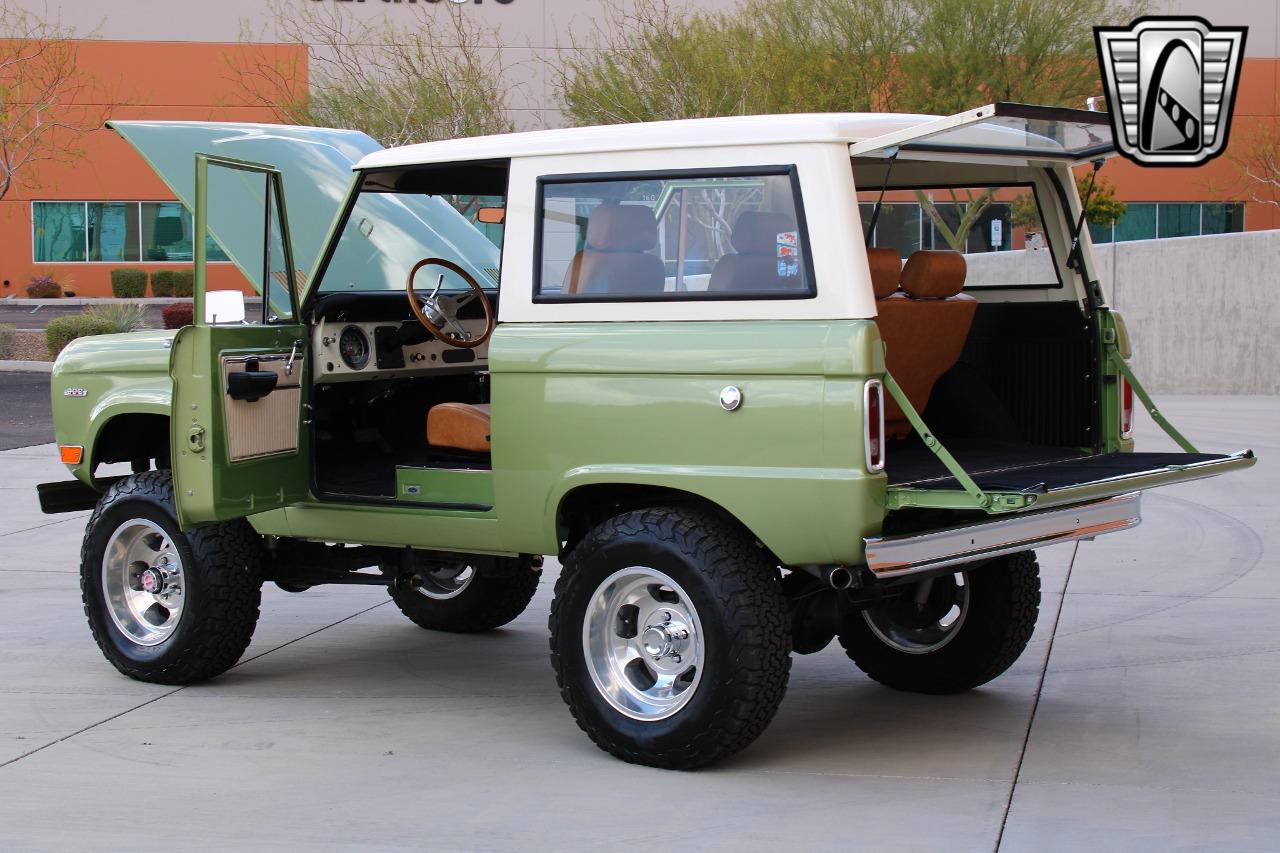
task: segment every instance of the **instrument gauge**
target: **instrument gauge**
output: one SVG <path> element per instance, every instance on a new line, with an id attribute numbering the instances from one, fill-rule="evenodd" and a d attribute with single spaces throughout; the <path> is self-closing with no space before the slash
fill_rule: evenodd
<path id="1" fill-rule="evenodd" d="M 358 371 L 363 369 L 369 364 L 371 349 L 368 337 L 360 327 L 354 326 L 347 326 L 341 333 L 338 341 L 339 351 L 342 361 L 349 369 Z"/>

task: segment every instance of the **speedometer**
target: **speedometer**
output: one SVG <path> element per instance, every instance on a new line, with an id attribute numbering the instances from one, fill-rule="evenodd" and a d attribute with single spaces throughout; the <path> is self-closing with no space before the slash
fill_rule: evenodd
<path id="1" fill-rule="evenodd" d="M 345 365 L 352 370 L 363 370 L 369 362 L 371 352 L 368 337 L 362 329 L 356 326 L 348 326 L 341 332 L 338 343 L 340 355 Z"/>

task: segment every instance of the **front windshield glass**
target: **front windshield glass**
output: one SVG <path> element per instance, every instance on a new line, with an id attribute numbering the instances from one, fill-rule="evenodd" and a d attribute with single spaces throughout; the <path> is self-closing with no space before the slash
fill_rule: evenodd
<path id="1" fill-rule="evenodd" d="M 480 210 L 504 205 L 501 197 L 378 192 L 362 191 L 342 228 L 341 235 L 319 285 L 319 292 L 380 291 L 404 291 L 408 272 L 421 260 L 434 257 L 452 261 L 463 267 L 486 289 L 498 287 L 502 226 L 478 222 Z M 457 274 L 441 269 L 432 273 L 445 275 L 444 289 L 465 289 L 469 286 Z"/>

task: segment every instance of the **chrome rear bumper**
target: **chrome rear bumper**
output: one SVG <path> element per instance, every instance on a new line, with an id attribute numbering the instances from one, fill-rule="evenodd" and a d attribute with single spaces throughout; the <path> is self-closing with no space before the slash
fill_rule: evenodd
<path id="1" fill-rule="evenodd" d="M 1005 516 L 993 520 L 918 534 L 893 537 L 873 537 L 865 539 L 867 566 L 879 578 L 894 578 L 1069 541 L 1093 538 L 1100 535 L 1136 527 L 1141 522 L 1140 491 L 1092 502 L 1034 512 Z"/>

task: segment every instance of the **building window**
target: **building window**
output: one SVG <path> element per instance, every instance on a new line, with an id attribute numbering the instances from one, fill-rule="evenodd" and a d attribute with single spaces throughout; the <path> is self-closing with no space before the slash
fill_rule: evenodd
<path id="1" fill-rule="evenodd" d="M 193 262 L 193 227 L 191 215 L 180 202 L 32 202 L 33 239 L 33 263 L 141 263 Z M 229 258 L 218 243 L 211 238 L 207 242 L 207 257 L 210 262 L 228 262 Z"/>
<path id="2" fill-rule="evenodd" d="M 1210 203 L 1150 203 L 1130 202 L 1120 220 L 1112 227 L 1089 225 L 1094 244 L 1175 237 L 1236 233 L 1244 231 L 1244 204 L 1240 202 Z"/>
<path id="3" fill-rule="evenodd" d="M 87 207 L 88 213 L 88 261 L 93 262 L 115 262 L 122 261 L 137 262 L 140 258 L 138 243 L 138 228 L 137 205 L 132 203 L 89 203 Z"/>
<path id="4" fill-rule="evenodd" d="M 38 262 L 84 262 L 86 255 L 86 211 L 84 203 L 38 202 L 33 204 L 33 261 Z"/>

